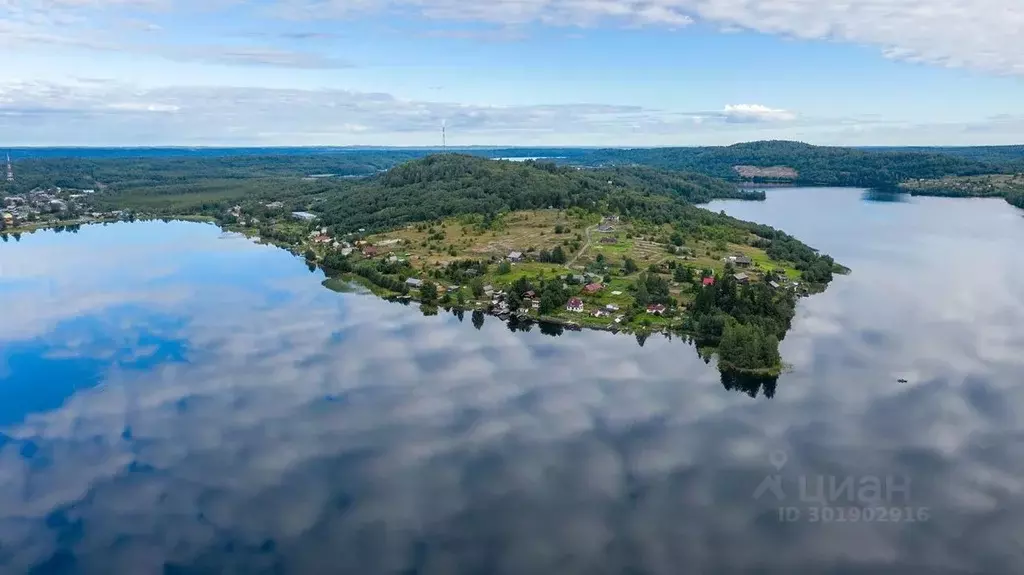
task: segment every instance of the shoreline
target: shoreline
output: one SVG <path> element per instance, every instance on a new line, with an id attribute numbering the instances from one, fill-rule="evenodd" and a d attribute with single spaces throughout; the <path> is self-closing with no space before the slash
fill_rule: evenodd
<path id="1" fill-rule="evenodd" d="M 683 330 L 681 325 L 661 322 L 655 325 L 640 328 L 613 323 L 581 321 L 552 315 L 533 315 L 526 311 L 495 311 L 495 304 L 478 301 L 473 305 L 457 306 L 454 302 L 445 304 L 438 301 L 427 303 L 411 295 L 405 295 L 377 285 L 368 279 L 353 272 L 336 273 L 324 268 L 319 261 L 311 261 L 303 255 L 307 244 L 293 245 L 252 234 L 252 228 L 227 225 L 217 225 L 221 230 L 239 234 L 258 243 L 280 248 L 303 260 L 307 265 L 319 267 L 326 277 L 322 284 L 331 289 L 326 283 L 340 281 L 358 285 L 366 289 L 369 294 L 384 300 L 405 305 L 416 303 L 423 307 L 460 311 L 480 312 L 499 319 L 507 324 L 513 322 L 555 326 L 572 331 L 591 330 L 646 337 L 655 334 L 683 337 L 692 341 L 699 355 L 707 360 L 714 355 L 722 375 L 755 378 L 777 378 L 785 369 L 785 364 L 763 368 L 750 369 L 734 367 L 720 361 L 713 346 L 698 344 L 694 333 Z M 217 223 L 213 218 L 201 216 L 174 216 L 156 217 L 150 216 L 131 219 L 80 221 L 59 224 L 51 222 L 34 227 L 30 231 L 72 226 L 137 221 L 179 221 L 203 223 Z"/>

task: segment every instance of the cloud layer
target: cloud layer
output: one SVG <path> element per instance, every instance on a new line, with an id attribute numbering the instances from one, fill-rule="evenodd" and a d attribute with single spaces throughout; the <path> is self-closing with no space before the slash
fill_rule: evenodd
<path id="1" fill-rule="evenodd" d="M 509 26 L 540 25 L 583 27 L 602 25 L 636 25 L 678 28 L 698 22 L 729 29 L 743 29 L 804 39 L 827 40 L 874 46 L 887 57 L 1008 74 L 1024 74 L 1024 47 L 1020 32 L 1024 27 L 1024 5 L 1014 0 L 879 0 L 822 2 L 818 0 L 493 0 L 485 3 L 457 0 L 283 0 L 271 6 L 253 2 L 170 2 L 166 0 L 125 0 L 113 3 L 91 0 L 51 2 L 42 0 L 7 0 L 0 8 L 7 13 L 0 27 L 1 41 L 78 42 L 102 45 L 99 32 L 115 24 L 123 28 L 133 21 L 137 29 L 154 31 L 162 28 L 146 21 L 170 14 L 203 15 L 230 8 L 233 14 L 246 14 L 258 17 L 351 21 L 373 15 L 419 17 L 440 21 L 471 21 Z M 239 55 L 229 48 L 222 57 L 282 65 L 337 66 L 335 59 L 297 54 L 279 54 L 268 48 L 249 47 Z M 166 52 L 169 57 L 189 57 L 166 45 L 125 46 Z"/>
<path id="2" fill-rule="evenodd" d="M 730 28 L 738 28 L 805 39 L 830 40 L 875 46 L 888 57 L 1011 74 L 1024 74 L 1024 44 L 1020 32 L 1024 27 L 1024 5 L 1014 0 L 865 0 L 860 2 L 805 0 L 495 0 L 488 2 L 467 3 L 460 0 L 336 0 L 320 1 L 288 0 L 286 4 L 293 14 L 331 14 L 353 16 L 370 12 L 412 13 L 439 20 L 468 20 L 510 25 L 537 23 L 562 26 L 590 26 L 604 22 L 672 27 L 686 26 L 694 21 Z"/>
<path id="3" fill-rule="evenodd" d="M 101 128 L 111 143 L 153 142 L 224 143 L 364 144 L 393 142 L 396 137 L 409 144 L 437 144 L 441 122 L 448 124 L 450 143 L 503 143 L 521 141 L 576 143 L 599 137 L 675 138 L 683 132 L 727 130 L 732 123 L 763 123 L 766 128 L 792 126 L 796 114 L 759 105 L 728 106 L 721 112 L 671 112 L 635 106 L 590 104 L 515 106 L 488 106 L 403 100 L 387 94 L 329 90 L 302 90 L 213 87 L 177 87 L 142 89 L 117 83 L 81 82 L 73 85 L 33 83 L 14 84 L 0 90 L 0 127 L 25 139 L 25 144 L 67 143 L 67 124 L 81 126 L 80 132 L 94 139 L 97 134 L 87 127 Z"/>

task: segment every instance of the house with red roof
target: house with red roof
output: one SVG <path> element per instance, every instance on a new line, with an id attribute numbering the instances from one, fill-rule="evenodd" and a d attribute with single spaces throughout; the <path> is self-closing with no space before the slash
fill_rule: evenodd
<path id="1" fill-rule="evenodd" d="M 591 283 L 584 286 L 584 291 L 589 294 L 594 294 L 601 290 L 604 287 L 598 283 Z"/>
<path id="2" fill-rule="evenodd" d="M 715 281 L 714 277 L 704 277 L 702 281 L 703 286 L 710 286 L 714 285 Z"/>
<path id="3" fill-rule="evenodd" d="M 583 301 L 579 298 L 573 296 L 568 302 L 566 306 L 566 311 L 579 312 L 584 312 L 584 305 Z"/>
<path id="4" fill-rule="evenodd" d="M 653 304 L 647 306 L 647 313 L 658 315 L 662 315 L 666 311 L 666 307 L 662 304 Z"/>

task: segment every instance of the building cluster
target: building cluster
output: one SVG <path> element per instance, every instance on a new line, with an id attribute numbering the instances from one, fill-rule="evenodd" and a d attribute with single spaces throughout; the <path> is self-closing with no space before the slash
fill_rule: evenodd
<path id="1" fill-rule="evenodd" d="M 26 222 L 55 221 L 77 218 L 83 211 L 84 198 L 92 194 L 94 190 L 69 190 L 56 187 L 45 189 L 35 189 L 24 195 L 7 196 L 3 198 L 3 208 L 2 215 L 4 227 L 12 227 Z M 97 217 L 103 214 L 92 214 Z"/>

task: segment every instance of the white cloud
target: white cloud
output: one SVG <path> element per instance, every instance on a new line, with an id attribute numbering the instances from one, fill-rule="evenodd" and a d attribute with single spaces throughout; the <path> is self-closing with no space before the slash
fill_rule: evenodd
<path id="1" fill-rule="evenodd" d="M 828 40 L 875 46 L 885 57 L 1010 74 L 1024 74 L 1024 5 L 1016 0 L 729 0 L 493 0 L 486 2 L 466 2 L 462 0 L 279 0 L 270 13 L 292 19 L 339 20 L 350 26 L 353 19 L 368 16 L 392 15 L 452 22 L 480 22 L 512 27 L 534 24 L 569 27 L 590 27 L 601 25 L 684 27 L 695 21 L 706 23 L 725 31 L 743 29 L 805 39 Z M 126 0 L 111 2 L 96 0 L 19 0 L 0 5 L 5 17 L 0 24 L 0 43 L 10 44 L 22 41 L 93 44 L 109 44 L 110 30 L 116 24 L 152 35 L 176 23 L 150 21 L 170 14 L 203 17 L 231 6 L 233 22 L 236 15 L 268 16 L 268 8 L 263 4 L 225 0 L 210 1 Z M 276 65 L 295 65 L 295 60 L 268 54 L 266 58 L 245 57 L 249 64 L 255 60 Z M 140 47 L 170 57 L 184 57 L 169 46 L 151 44 Z M 328 59 L 319 61 L 298 57 L 301 66 L 338 66 L 338 62 Z M 122 41 L 126 49 L 140 49 L 129 40 Z"/>
<path id="2" fill-rule="evenodd" d="M 788 118 L 788 112 L 761 107 L 726 108 L 726 112 L 672 112 L 635 106 L 595 104 L 496 106 L 405 100 L 387 94 L 334 90 L 267 89 L 222 87 L 174 87 L 143 89 L 127 84 L 86 81 L 68 84 L 12 83 L 0 90 L 0 128 L 24 139 L 23 144 L 69 143 L 69 125 L 92 144 L 175 143 L 190 144 L 437 144 L 441 122 L 447 122 L 449 143 L 464 144 L 552 143 L 553 137 L 565 144 L 596 139 L 606 142 L 629 138 L 670 138 L 689 131 L 730 131 L 741 127 L 732 125 L 740 117 L 766 121 Z M 109 140 L 96 142 L 97 133 Z"/>
<path id="3" fill-rule="evenodd" d="M 109 109 L 129 111 L 167 112 L 175 112 L 179 110 L 180 106 L 169 104 L 149 104 L 137 102 L 125 102 L 121 103 L 116 103 L 109 105 Z"/>
<path id="4" fill-rule="evenodd" d="M 795 120 L 797 115 L 792 112 L 781 109 L 775 109 L 759 104 L 731 104 L 726 105 L 722 113 L 728 122 L 782 122 Z"/>
<path id="5" fill-rule="evenodd" d="M 794 139 L 826 144 L 848 145 L 966 143 L 1016 143 L 1024 118 L 1003 115 L 972 123 L 911 124 L 885 121 L 875 117 L 813 117 L 761 104 L 729 104 L 716 111 L 674 111 L 624 105 L 586 104 L 496 106 L 463 104 L 452 102 L 401 99 L 389 94 L 328 89 L 314 90 L 195 86 L 148 88 L 108 81 L 85 79 L 66 83 L 12 82 L 0 85 L 0 131 L 14 135 L 9 144 L 15 145 L 439 145 L 441 123 L 447 121 L 449 145 L 612 145 L 637 146 L 726 144 L 755 139 Z"/>
<path id="6" fill-rule="evenodd" d="M 350 16 L 374 12 L 412 13 L 439 20 L 474 21 L 512 25 L 535 23 L 564 26 L 588 26 L 608 22 L 679 27 L 695 20 L 730 30 L 743 29 L 807 39 L 821 39 L 877 46 L 886 57 L 1012 74 L 1024 74 L 1024 5 L 1016 0 L 862 0 L 858 1 L 788 0 L 497 0 L 469 3 L 459 0 L 364 0 L 354 3 L 350 0 L 282 0 L 291 16 Z"/>

